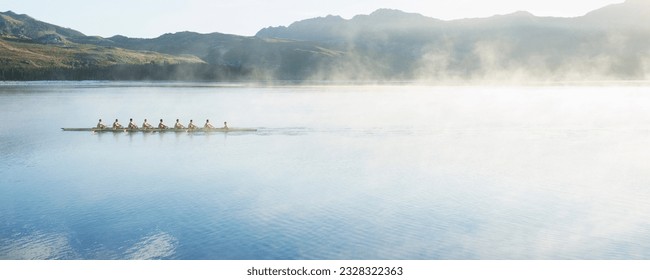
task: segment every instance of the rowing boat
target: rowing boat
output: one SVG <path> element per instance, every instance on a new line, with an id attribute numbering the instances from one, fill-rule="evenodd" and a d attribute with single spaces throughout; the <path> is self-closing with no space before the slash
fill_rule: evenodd
<path id="1" fill-rule="evenodd" d="M 250 128 L 202 128 L 190 129 L 186 128 L 180 129 L 172 128 L 162 129 L 158 128 L 144 129 L 139 128 L 135 129 L 123 128 L 118 129 L 108 128 L 99 129 L 101 128 L 62 128 L 63 131 L 76 131 L 99 132 L 111 132 L 115 133 L 128 132 L 254 132 L 258 129 Z"/>

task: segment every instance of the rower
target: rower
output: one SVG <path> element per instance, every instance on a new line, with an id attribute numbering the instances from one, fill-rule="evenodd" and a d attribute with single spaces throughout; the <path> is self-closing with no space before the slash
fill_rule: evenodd
<path id="1" fill-rule="evenodd" d="M 179 119 L 177 119 L 175 124 L 174 127 L 176 129 L 184 129 L 185 127 L 180 123 Z"/>
<path id="2" fill-rule="evenodd" d="M 138 126 L 134 123 L 132 118 L 131 118 L 129 123 L 128 125 L 128 129 L 138 129 Z"/>
<path id="3" fill-rule="evenodd" d="M 190 120 L 189 125 L 188 123 L 188 128 L 190 129 L 194 129 L 198 128 L 194 123 L 193 125 L 193 120 Z"/>
<path id="4" fill-rule="evenodd" d="M 145 118 L 142 126 L 142 129 L 149 129 L 153 128 L 152 125 L 147 122 L 147 118 L 146 120 Z"/>
<path id="5" fill-rule="evenodd" d="M 113 129 L 120 129 L 124 127 L 120 124 L 119 125 L 118 119 L 116 119 L 112 126 Z"/>
<path id="6" fill-rule="evenodd" d="M 102 121 L 100 118 L 99 121 L 96 127 L 98 129 L 105 129 L 106 127 L 102 122 Z"/>
<path id="7" fill-rule="evenodd" d="M 225 130 L 229 129 L 227 125 L 227 122 L 224 122 L 224 125 L 222 129 L 227 129 Z"/>
<path id="8" fill-rule="evenodd" d="M 214 129 L 214 125 L 213 127 L 209 122 L 209 119 L 207 119 L 205 124 L 204 127 L 205 128 L 210 129 Z"/>
<path id="9" fill-rule="evenodd" d="M 160 122 L 158 126 L 159 129 L 166 129 L 169 127 L 167 126 L 163 123 L 163 119 L 160 119 Z"/>

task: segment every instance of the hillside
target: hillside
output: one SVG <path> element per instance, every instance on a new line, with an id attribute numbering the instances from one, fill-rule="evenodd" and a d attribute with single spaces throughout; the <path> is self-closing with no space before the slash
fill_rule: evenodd
<path id="1" fill-rule="evenodd" d="M 107 66 L 119 64 L 171 64 L 194 63 L 205 63 L 196 57 L 190 56 L 175 56 L 152 52 L 139 52 L 117 48 L 78 44 L 68 44 L 64 46 L 60 46 L 8 40 L 0 40 L 0 61 L 2 61 L 2 67 L 25 68 L 68 67 L 73 68 L 95 66 Z"/>
<path id="2" fill-rule="evenodd" d="M 646 79 L 650 78 L 650 25 L 645 24 L 650 13 L 650 0 L 629 0 L 624 3 L 606 6 L 580 17 L 570 18 L 539 17 L 524 11 L 490 17 L 444 21 L 398 10 L 380 9 L 368 15 L 359 15 L 349 19 L 333 15 L 299 21 L 287 26 L 263 28 L 253 37 L 214 33 L 179 32 L 149 39 L 131 38 L 120 36 L 106 38 L 86 36 L 81 32 L 38 21 L 28 16 L 10 12 L 0 13 L 0 79 L 31 79 L 55 76 L 51 73 L 70 72 L 58 78 L 85 79 L 111 79 L 274 80 L 318 81 L 323 80 L 350 81 L 392 81 L 413 80 L 438 81 L 515 81 L 522 80 L 549 81 L 614 79 L 619 80 Z M 22 75 L 31 71 L 50 73 L 46 75 Z"/>
<path id="3" fill-rule="evenodd" d="M 322 70 L 317 75 L 321 77 L 347 77 L 367 79 L 412 80 L 517 80 L 521 79 L 554 80 L 647 79 L 650 73 L 650 25 L 645 24 L 650 12 L 650 2 L 642 0 L 629 0 L 622 4 L 611 5 L 577 18 L 538 17 L 526 12 L 521 12 L 484 18 L 443 21 L 394 10 L 379 10 L 369 15 L 356 16 L 348 20 L 334 16 L 312 19 L 296 22 L 286 27 L 270 27 L 261 30 L 255 35 L 262 38 L 273 38 L 315 42 L 327 47 L 344 50 L 345 54 L 335 70 L 324 75 Z"/>
<path id="4" fill-rule="evenodd" d="M 88 37 L 77 31 L 42 22 L 25 15 L 19 15 L 12 12 L 0 13 L 0 79 L 4 80 L 41 79 L 109 79 L 113 78 L 126 79 L 151 78 L 164 79 L 172 79 L 177 77 L 177 72 L 181 67 L 184 71 L 188 68 L 205 67 L 205 62 L 195 56 L 187 55 L 175 55 L 165 54 L 148 51 L 138 51 L 121 48 L 91 44 L 75 43 L 79 41 L 90 41 L 93 37 Z"/>
<path id="5" fill-rule="evenodd" d="M 174 79 L 178 74 L 169 72 L 181 66 L 194 68 L 205 64 L 202 60 L 190 56 L 182 57 L 150 52 L 139 52 L 116 48 L 107 48 L 90 45 L 68 44 L 64 46 L 15 41 L 0 39 L 0 80 L 9 80 L 60 79 L 68 80 L 87 79 L 122 79 L 127 80 L 144 78 L 153 79 Z"/>
<path id="6" fill-rule="evenodd" d="M 628 0 L 624 3 L 611 5 L 591 12 L 582 17 L 576 19 L 576 23 L 586 28 L 596 28 L 614 30 L 636 29 L 637 30 L 650 30 L 650 25 L 647 24 L 647 19 L 650 18 L 650 1 L 644 0 Z"/>
<path id="7" fill-rule="evenodd" d="M 318 44 L 308 42 L 282 39 L 251 37 L 238 36 L 218 33 L 202 34 L 191 32 L 180 32 L 172 34 L 165 34 L 159 37 L 150 39 L 129 38 L 122 36 L 115 36 L 96 42 L 98 45 L 145 51 L 151 51 L 173 55 L 188 55 L 195 56 L 212 65 L 217 65 L 234 69 L 238 69 L 246 74 L 243 78 L 257 80 L 272 80 L 276 79 L 293 80 L 301 80 L 306 78 L 318 68 L 326 66 L 343 53 L 339 50 L 327 48 Z"/>
<path id="8" fill-rule="evenodd" d="M 217 33 L 203 34 L 188 32 L 165 34 L 157 38 L 145 39 L 117 36 L 106 38 L 86 36 L 80 32 L 38 21 L 26 15 L 18 15 L 12 12 L 0 13 L 0 61 L 4 63 L 0 68 L 0 79 L 67 78 L 76 79 L 80 78 L 107 79 L 119 78 L 136 79 L 142 78 L 208 80 L 232 79 L 263 80 L 283 79 L 288 80 L 302 80 L 340 55 L 340 51 L 328 49 L 317 44 L 288 40 L 266 39 Z M 135 69 L 120 73 L 105 68 L 122 71 L 126 68 Z"/>
<path id="9" fill-rule="evenodd" d="M 67 43 L 67 38 L 85 37 L 85 35 L 80 32 L 70 29 L 61 27 L 36 20 L 26 15 L 20 15 L 9 11 L 4 13 L 0 13 L 0 37 L 27 40 L 47 44 L 63 44 Z"/>

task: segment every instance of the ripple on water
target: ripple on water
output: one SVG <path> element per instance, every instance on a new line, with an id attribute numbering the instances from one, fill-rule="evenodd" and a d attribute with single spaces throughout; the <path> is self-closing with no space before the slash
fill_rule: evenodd
<path id="1" fill-rule="evenodd" d="M 173 257 L 175 254 L 178 242 L 174 236 L 164 232 L 158 232 L 144 237 L 130 248 L 125 253 L 127 259 L 141 260 L 164 259 Z"/>
<path id="2" fill-rule="evenodd" d="M 57 233 L 53 234 L 40 232 L 36 232 L 25 236 L 11 239 L 7 238 L 0 238 L 0 259 L 9 260 L 37 260 L 60 259 L 75 259 L 79 257 L 75 252 L 70 244 L 70 240 L 66 235 Z"/>

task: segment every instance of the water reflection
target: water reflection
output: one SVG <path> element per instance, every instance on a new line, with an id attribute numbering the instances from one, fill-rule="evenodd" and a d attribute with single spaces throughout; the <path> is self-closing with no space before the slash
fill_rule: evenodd
<path id="1" fill-rule="evenodd" d="M 650 124 L 648 88 L 530 88 L 504 89 L 466 88 L 330 88 L 322 95 L 317 88 L 289 88 L 133 87 L 123 86 L 107 88 L 99 86 L 55 90 L 55 99 L 43 88 L 17 96 L 0 93 L 0 112 L 6 121 L 0 123 L 0 168 L 0 258 L 19 259 L 518 259 L 650 259 L 650 189 L 650 161 Z M 77 126 L 101 116 L 138 118 L 135 112 L 145 116 L 214 117 L 237 121 L 238 126 L 260 128 L 256 133 L 93 133 L 61 132 L 59 126 Z M 140 106 L 151 100 L 157 100 L 157 106 Z"/>
<path id="2" fill-rule="evenodd" d="M 70 240 L 66 234 L 58 233 L 36 232 L 26 236 L 19 235 L 10 237 L 0 237 L 0 259 L 11 260 L 35 260 L 58 259 L 76 259 L 80 256 L 74 250 L 70 244 Z"/>
<path id="3" fill-rule="evenodd" d="M 41 260 L 64 259 L 127 259 L 140 260 L 165 259 L 174 257 L 178 244 L 178 240 L 168 233 L 162 232 L 157 232 L 143 237 L 136 243 L 131 246 L 123 252 L 111 252 L 115 249 L 104 248 L 101 244 L 93 248 L 75 248 L 71 245 L 72 241 L 66 233 L 55 233 L 35 232 L 25 236 L 19 235 L 6 238 L 0 238 L 0 259 L 9 260 Z"/>
<path id="4" fill-rule="evenodd" d="M 178 241 L 171 234 L 160 232 L 149 235 L 143 238 L 137 243 L 130 248 L 126 250 L 125 254 L 126 258 L 131 259 L 139 260 L 162 259 L 173 257 L 175 253 Z"/>

